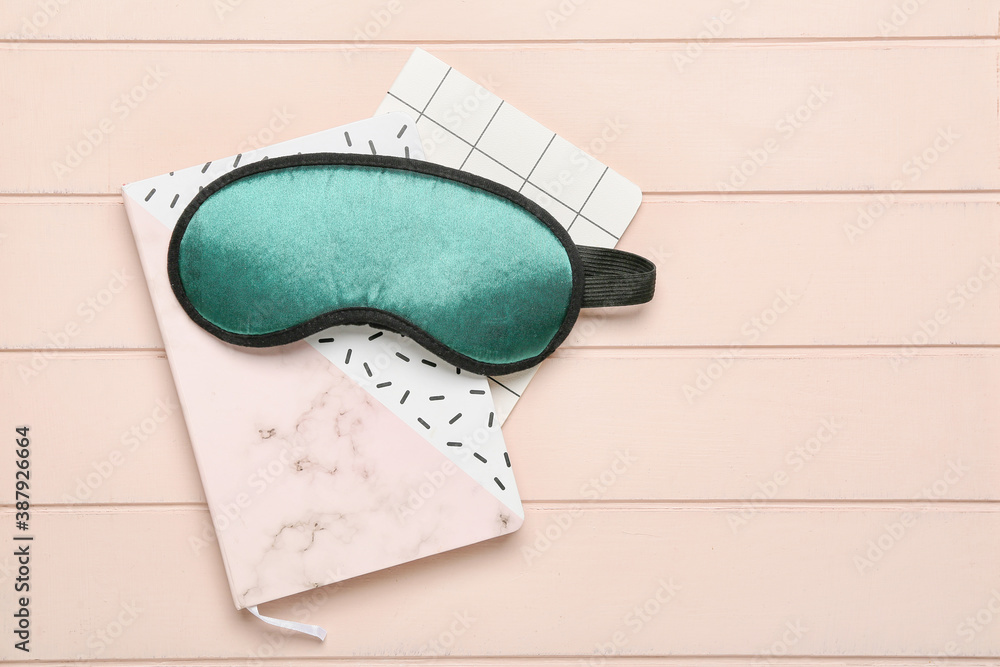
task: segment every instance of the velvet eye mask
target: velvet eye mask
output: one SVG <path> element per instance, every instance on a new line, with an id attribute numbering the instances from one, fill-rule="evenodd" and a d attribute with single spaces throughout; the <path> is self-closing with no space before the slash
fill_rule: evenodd
<path id="1" fill-rule="evenodd" d="M 197 324 L 225 342 L 252 347 L 268 347 L 296 341 L 336 324 L 369 324 L 402 333 L 461 369 L 484 374 L 502 374 L 530 368 L 562 344 L 582 308 L 640 304 L 653 298 L 656 267 L 646 259 L 623 251 L 576 245 L 552 215 L 517 191 L 476 175 L 408 158 L 315 152 L 261 161 L 231 171 L 205 187 L 183 212 L 169 241 L 168 272 L 172 289 L 186 312 Z"/>

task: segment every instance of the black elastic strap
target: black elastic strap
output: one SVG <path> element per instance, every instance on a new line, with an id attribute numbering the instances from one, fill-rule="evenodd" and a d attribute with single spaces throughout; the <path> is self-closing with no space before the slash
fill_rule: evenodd
<path id="1" fill-rule="evenodd" d="M 620 250 L 586 246 L 577 246 L 584 271 L 584 282 L 582 307 L 601 307 L 635 305 L 650 301 L 654 295 L 655 277 L 655 264 L 638 255 Z"/>

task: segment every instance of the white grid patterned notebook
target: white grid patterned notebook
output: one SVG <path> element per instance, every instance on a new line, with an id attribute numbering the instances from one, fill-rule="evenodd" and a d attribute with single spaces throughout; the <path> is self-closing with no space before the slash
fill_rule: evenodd
<path id="1" fill-rule="evenodd" d="M 420 49 L 416 49 L 391 87 L 375 114 L 405 111 L 415 117 L 417 129 L 421 136 L 426 160 L 471 172 L 515 189 L 543 207 L 564 226 L 576 244 L 614 248 L 641 203 L 641 188 L 437 58 Z M 535 373 L 536 368 L 490 379 L 500 422 L 505 420 Z"/>

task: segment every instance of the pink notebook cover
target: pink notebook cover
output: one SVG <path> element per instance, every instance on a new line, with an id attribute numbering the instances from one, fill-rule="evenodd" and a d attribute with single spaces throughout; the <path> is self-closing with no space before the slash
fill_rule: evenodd
<path id="1" fill-rule="evenodd" d="M 251 349 L 226 344 L 201 329 L 185 315 L 169 286 L 166 269 L 167 245 L 176 220 L 200 187 L 241 164 L 299 152 L 366 152 L 421 157 L 420 143 L 411 118 L 405 114 L 390 114 L 124 186 L 124 199 L 191 440 L 236 607 L 240 609 L 512 532 L 523 523 L 523 512 L 486 378 L 460 372 L 402 336 L 365 327 L 337 327 L 281 348 Z"/>

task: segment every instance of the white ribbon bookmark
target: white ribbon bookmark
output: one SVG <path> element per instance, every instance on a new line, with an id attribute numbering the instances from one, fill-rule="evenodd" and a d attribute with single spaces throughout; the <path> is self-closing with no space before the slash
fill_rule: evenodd
<path id="1" fill-rule="evenodd" d="M 310 635 L 324 641 L 327 635 L 326 630 L 316 625 L 310 625 L 293 621 L 278 619 L 262 615 L 258 611 L 256 605 L 247 608 L 250 612 L 263 622 L 279 627 Z"/>

